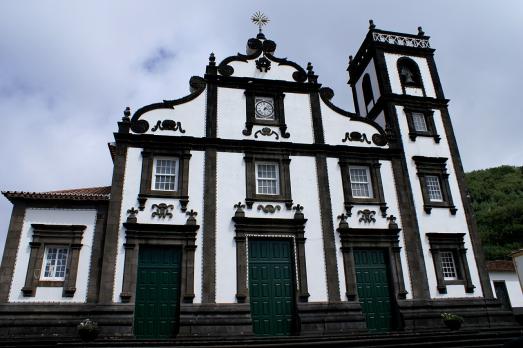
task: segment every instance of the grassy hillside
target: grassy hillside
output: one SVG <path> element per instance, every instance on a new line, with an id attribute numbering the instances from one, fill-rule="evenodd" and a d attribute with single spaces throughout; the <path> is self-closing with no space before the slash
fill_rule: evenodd
<path id="1" fill-rule="evenodd" d="M 487 260 L 502 259 L 509 259 L 508 254 L 512 251 L 523 247 L 523 167 L 502 166 L 488 169 L 474 171 L 466 174 L 467 181 L 472 200 L 472 205 L 475 212 L 479 231 Z"/>

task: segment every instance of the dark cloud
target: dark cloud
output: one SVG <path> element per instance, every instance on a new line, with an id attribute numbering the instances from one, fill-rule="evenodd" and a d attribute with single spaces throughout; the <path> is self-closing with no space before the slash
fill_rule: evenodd
<path id="1" fill-rule="evenodd" d="M 523 157 L 521 86 L 523 79 L 523 20 L 523 2 L 516 0 L 499 3 L 491 1 L 322 1 L 195 1 L 91 1 L 82 3 L 63 0 L 26 3 L 0 2 L 0 92 L 0 189 L 39 191 L 110 184 L 112 165 L 107 146 L 126 105 L 134 110 L 146 104 L 180 97 L 188 93 L 188 81 L 191 75 L 203 75 L 209 52 L 215 52 L 218 61 L 237 52 L 244 52 L 246 40 L 258 31 L 249 18 L 257 9 L 265 12 L 271 21 L 264 31 L 277 45 L 276 56 L 288 58 L 304 66 L 311 61 L 321 83 L 335 90 L 334 102 L 347 109 L 354 110 L 346 72 L 348 56 L 356 52 L 367 31 L 369 17 L 373 18 L 378 28 L 415 34 L 420 24 L 430 37 L 446 97 L 451 99 L 450 110 L 465 170 L 470 170 L 506 164 L 521 165 Z M 0 196 L 0 246 L 2 250 L 12 205 Z"/>

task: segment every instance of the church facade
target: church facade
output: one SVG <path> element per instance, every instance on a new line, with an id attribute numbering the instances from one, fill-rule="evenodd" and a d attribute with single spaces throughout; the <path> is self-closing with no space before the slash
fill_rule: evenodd
<path id="1" fill-rule="evenodd" d="M 189 96 L 148 105 L 133 112 L 127 108 L 110 145 L 114 168 L 111 186 L 107 187 L 38 193 L 6 191 L 2 194 L 14 204 L 0 271 L 0 336 L 73 335 L 78 322 L 88 317 L 98 322 L 104 335 L 155 338 L 194 336 L 320 335 L 440 329 L 442 311 L 464 315 L 466 326 L 475 327 L 509 324 L 511 316 L 493 296 L 467 194 L 457 145 L 429 39 L 421 30 L 415 35 L 378 30 L 371 22 L 369 32 L 347 67 L 356 113 L 345 111 L 333 104 L 333 90 L 320 84 L 310 62 L 305 68 L 275 54 L 276 44 L 261 33 L 247 41 L 247 52 L 229 57 L 218 63 L 212 53 L 203 77 L 191 77 Z"/>

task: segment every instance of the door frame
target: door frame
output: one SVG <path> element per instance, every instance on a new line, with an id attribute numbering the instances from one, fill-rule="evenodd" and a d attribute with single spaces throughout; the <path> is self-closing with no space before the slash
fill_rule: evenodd
<path id="1" fill-rule="evenodd" d="M 391 286 L 391 308 L 394 321 L 398 326 L 392 329 L 398 329 L 402 327 L 397 301 L 406 299 L 407 292 L 405 288 L 402 265 L 400 256 L 399 235 L 401 229 L 395 227 L 386 229 L 349 228 L 347 223 L 340 223 L 340 227 L 336 230 L 339 232 L 341 242 L 345 275 L 346 297 L 349 302 L 358 300 L 355 265 L 353 253 L 354 249 L 385 249 L 387 256 L 387 266 L 390 278 Z"/>
<path id="2" fill-rule="evenodd" d="M 188 221 L 188 224 L 182 225 L 125 223 L 123 224 L 126 229 L 126 241 L 123 245 L 125 249 L 124 269 L 122 289 L 120 296 L 122 303 L 135 303 L 139 249 L 140 245 L 180 246 L 182 250 L 180 294 L 181 302 L 186 303 L 192 303 L 194 298 L 194 263 L 196 244 L 196 232 L 200 226 Z"/>
<path id="3" fill-rule="evenodd" d="M 249 303 L 248 276 L 248 238 L 289 238 L 293 241 L 295 288 L 295 301 L 303 302 L 307 302 L 309 297 L 307 279 L 305 252 L 305 242 L 306 238 L 304 236 L 306 219 L 303 218 L 303 214 L 295 214 L 295 219 L 265 218 L 251 218 L 243 216 L 236 216 L 232 218 L 235 223 L 236 260 L 237 268 L 236 272 L 237 278 L 237 287 L 236 298 L 238 303 Z"/>

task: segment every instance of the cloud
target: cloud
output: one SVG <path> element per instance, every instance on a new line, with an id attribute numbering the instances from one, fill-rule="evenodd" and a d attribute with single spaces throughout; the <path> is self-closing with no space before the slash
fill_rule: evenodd
<path id="1" fill-rule="evenodd" d="M 159 47 L 153 54 L 144 61 L 142 65 L 143 69 L 150 73 L 159 73 L 164 72 L 168 68 L 170 64 L 172 64 L 175 57 L 174 53 L 168 49 L 164 47 Z"/>

